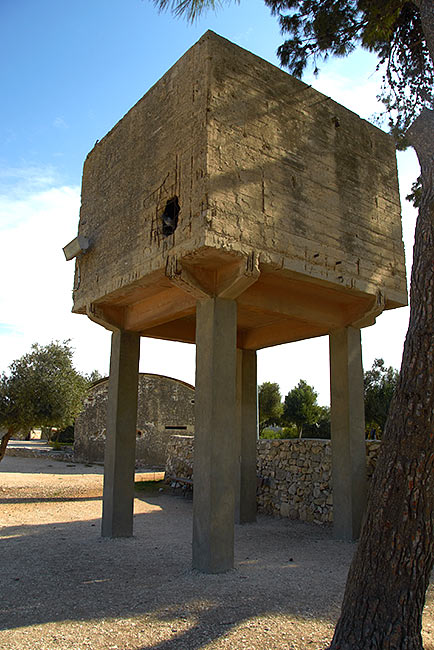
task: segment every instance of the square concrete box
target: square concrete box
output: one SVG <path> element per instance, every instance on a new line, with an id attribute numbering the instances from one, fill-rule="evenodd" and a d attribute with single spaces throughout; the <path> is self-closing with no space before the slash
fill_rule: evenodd
<path id="1" fill-rule="evenodd" d="M 394 142 L 389 136 L 337 103 L 274 66 L 208 31 L 146 94 L 92 150 L 84 165 L 79 235 L 89 240 L 89 250 L 76 259 L 73 312 L 84 314 L 106 326 L 157 338 L 194 342 L 196 302 L 210 296 L 237 300 L 237 347 L 250 350 L 321 335 L 343 327 L 370 325 L 382 310 L 406 305 L 407 294 Z"/>

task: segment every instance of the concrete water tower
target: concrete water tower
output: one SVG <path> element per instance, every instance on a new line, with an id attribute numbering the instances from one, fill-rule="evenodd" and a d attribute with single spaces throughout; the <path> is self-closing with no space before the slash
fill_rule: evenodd
<path id="1" fill-rule="evenodd" d="M 279 69 L 213 33 L 207 32 L 146 94 L 94 148 L 85 161 L 78 237 L 85 243 L 76 261 L 73 310 L 113 330 L 110 375 L 110 400 L 105 465 L 103 535 L 123 536 L 132 534 L 135 427 L 140 336 L 196 343 L 196 420 L 194 474 L 193 567 L 216 573 L 232 568 L 234 521 L 254 521 L 256 505 L 256 350 L 274 345 L 324 335 L 330 336 L 334 518 L 335 533 L 342 538 L 357 538 L 365 501 L 365 456 L 360 328 L 373 324 L 381 311 L 406 305 L 407 297 L 395 153 L 391 138 L 347 109 Z"/>

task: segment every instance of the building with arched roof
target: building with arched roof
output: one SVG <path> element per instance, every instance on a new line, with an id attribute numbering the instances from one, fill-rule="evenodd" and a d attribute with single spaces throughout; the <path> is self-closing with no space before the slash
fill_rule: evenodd
<path id="1" fill-rule="evenodd" d="M 170 436 L 177 433 L 190 434 L 194 432 L 194 387 L 180 380 L 156 374 L 139 373 L 136 443 L 136 462 L 141 465 L 164 467 L 166 460 L 166 447 Z M 78 462 L 103 462 L 106 436 L 108 393 L 108 377 L 95 383 L 87 396 L 82 413 L 77 417 L 75 425 L 74 459 Z"/>

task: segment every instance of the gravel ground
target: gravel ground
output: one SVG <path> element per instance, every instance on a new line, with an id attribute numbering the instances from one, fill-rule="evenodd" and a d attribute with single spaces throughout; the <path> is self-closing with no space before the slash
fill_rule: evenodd
<path id="1" fill-rule="evenodd" d="M 0 519 L 2 544 L 0 582 L 0 650 L 272 650 L 284 648 L 288 650 L 323 649 L 331 638 L 338 614 L 347 571 L 355 545 L 333 540 L 329 528 L 260 516 L 256 524 L 236 526 L 236 569 L 224 575 L 206 575 L 190 570 L 192 501 L 164 492 L 137 493 L 135 501 L 135 536 L 129 539 L 101 539 L 100 534 L 102 468 L 38 459 L 6 457 L 0 465 Z M 425 649 L 434 650 L 434 590 L 430 588 L 424 618 Z"/>

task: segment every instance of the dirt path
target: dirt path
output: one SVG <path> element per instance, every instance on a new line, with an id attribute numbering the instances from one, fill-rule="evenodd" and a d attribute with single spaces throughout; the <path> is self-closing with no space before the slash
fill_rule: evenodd
<path id="1" fill-rule="evenodd" d="M 190 570 L 192 501 L 165 493 L 139 493 L 135 501 L 135 536 L 130 539 L 107 540 L 100 537 L 102 469 L 47 460 L 6 457 L 0 465 L 0 520 L 2 545 L 0 583 L 0 649 L 5 650 L 278 650 L 301 650 L 325 648 L 333 633 L 354 544 L 333 541 L 330 529 L 261 516 L 256 524 L 236 527 L 236 569 L 224 575 L 204 575 Z M 431 587 L 424 617 L 425 649 L 434 650 L 434 593 Z"/>

